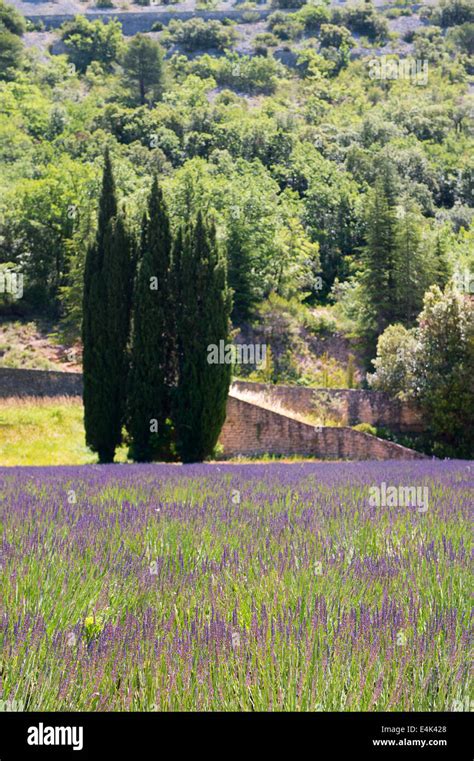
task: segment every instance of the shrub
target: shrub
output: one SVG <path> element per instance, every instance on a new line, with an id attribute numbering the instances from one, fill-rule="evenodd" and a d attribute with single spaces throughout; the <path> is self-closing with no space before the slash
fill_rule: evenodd
<path id="1" fill-rule="evenodd" d="M 361 423 L 354 426 L 353 425 L 353 430 L 368 434 L 375 436 L 377 436 L 377 430 L 375 427 L 368 423 Z"/>
<path id="2" fill-rule="evenodd" d="M 255 46 L 260 45 L 271 47 L 276 47 L 279 43 L 277 36 L 269 32 L 257 34 L 254 40 Z"/>
<path id="3" fill-rule="evenodd" d="M 366 36 L 371 42 L 385 40 L 388 35 L 388 26 L 386 20 L 379 16 L 371 2 L 366 4 L 344 9 L 337 8 L 333 12 L 332 20 L 334 24 L 339 25 L 341 24 L 357 34 Z"/>
<path id="4" fill-rule="evenodd" d="M 465 23 L 474 21 L 474 6 L 471 0 L 445 0 L 441 5 L 440 23 L 442 27 L 446 28 L 451 26 L 460 25 Z"/>
<path id="5" fill-rule="evenodd" d="M 281 64 L 269 57 L 257 56 L 253 57 L 245 56 L 239 56 L 236 52 L 219 59 L 204 55 L 192 62 L 190 70 L 202 77 L 213 77 L 218 84 L 234 88 L 241 91 L 259 93 L 273 93 L 276 88 L 278 75 L 282 68 Z"/>
<path id="6" fill-rule="evenodd" d="M 297 18 L 297 14 L 285 14 L 281 12 L 276 12 L 269 17 L 268 24 L 270 29 L 273 34 L 282 40 L 294 40 L 302 36 L 304 29 L 304 23 Z"/>
<path id="7" fill-rule="evenodd" d="M 294 8 L 298 9 L 303 7 L 306 3 L 306 0 L 272 0 L 271 6 L 276 8 L 283 9 Z"/>
<path id="8" fill-rule="evenodd" d="M 17 36 L 22 36 L 26 30 L 26 24 L 25 20 L 16 9 L 0 0 L 0 32 L 4 32 L 6 31 Z"/>
<path id="9" fill-rule="evenodd" d="M 313 32 L 318 31 L 323 23 L 328 23 L 331 17 L 329 8 L 323 5 L 320 6 L 306 5 L 294 14 L 303 24 L 306 32 Z"/>
<path id="10" fill-rule="evenodd" d="M 211 49 L 216 49 L 223 50 L 232 46 L 235 39 L 235 33 L 233 29 L 223 25 L 220 21 L 214 20 L 206 21 L 200 18 L 196 18 L 185 21 L 172 20 L 168 27 L 168 34 L 171 41 L 189 51 Z"/>
<path id="11" fill-rule="evenodd" d="M 63 25 L 61 37 L 65 45 L 69 58 L 80 72 L 84 72 L 92 61 L 99 61 L 105 68 L 110 69 L 120 56 L 124 44 L 121 29 L 121 24 L 117 21 L 111 21 L 105 25 L 100 19 L 90 23 L 84 16 L 77 16 L 74 20 Z"/>
<path id="12" fill-rule="evenodd" d="M 320 43 L 322 48 L 329 47 L 340 48 L 343 44 L 353 46 L 353 41 L 349 30 L 343 26 L 338 26 L 331 24 L 322 24 L 320 31 Z"/>

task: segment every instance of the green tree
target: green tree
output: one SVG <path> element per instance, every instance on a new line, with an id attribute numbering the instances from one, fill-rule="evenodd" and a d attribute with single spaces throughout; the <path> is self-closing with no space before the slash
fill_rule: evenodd
<path id="1" fill-rule="evenodd" d="M 376 371 L 367 377 L 371 387 L 375 390 L 387 392 L 393 397 L 402 396 L 409 393 L 412 383 L 410 356 L 413 352 L 416 338 L 413 331 L 406 328 L 400 324 L 390 325 L 378 338 L 377 347 L 377 356 L 372 362 Z"/>
<path id="2" fill-rule="evenodd" d="M 130 298 L 132 269 L 132 243 L 123 218 L 118 216 L 115 185 L 109 153 L 106 150 L 96 238 L 86 254 L 84 279 L 82 336 L 83 344 L 84 418 L 87 444 L 92 450 L 97 452 L 101 463 L 113 462 L 116 447 L 121 443 L 121 432 L 124 419 L 124 398 L 126 359 L 126 349 L 129 333 Z"/>
<path id="3" fill-rule="evenodd" d="M 389 324 L 397 321 L 399 313 L 397 294 L 398 251 L 397 244 L 396 198 L 393 173 L 387 163 L 376 181 L 368 202 L 366 245 L 363 254 L 364 271 L 362 277 L 367 304 L 367 310 L 371 319 L 369 330 L 375 330 L 376 335 L 380 335 Z"/>
<path id="4" fill-rule="evenodd" d="M 9 80 L 14 78 L 15 72 L 21 65 L 23 57 L 23 45 L 19 38 L 23 35 L 26 30 L 26 24 L 24 19 L 13 7 L 6 4 L 0 0 L 0 80 Z"/>
<path id="5" fill-rule="evenodd" d="M 26 30 L 26 23 L 23 17 L 14 7 L 7 4 L 0 0 L 0 32 L 5 30 L 10 33 L 17 36 L 22 36 Z"/>
<path id="6" fill-rule="evenodd" d="M 324 48 L 332 47 L 338 49 L 345 44 L 353 48 L 354 44 L 349 30 L 342 26 L 338 26 L 331 24 L 322 24 L 319 37 L 321 47 Z"/>
<path id="7" fill-rule="evenodd" d="M 125 422 L 127 382 L 129 363 L 129 343 L 135 260 L 135 247 L 133 237 L 127 226 L 125 212 L 121 212 L 110 224 L 111 245 L 105 247 L 103 265 L 103 281 L 105 285 L 106 311 L 107 323 L 103 326 L 107 336 L 107 386 L 110 394 L 104 412 L 109 415 L 110 440 L 118 446 L 122 440 L 122 428 Z"/>
<path id="8" fill-rule="evenodd" d="M 424 293 L 428 286 L 428 262 L 426 253 L 421 246 L 421 236 L 422 232 L 421 221 L 416 213 L 405 207 L 402 211 L 397 224 L 397 269 L 396 273 L 397 285 L 397 307 L 400 320 L 405 324 L 412 326 L 422 306 Z"/>
<path id="9" fill-rule="evenodd" d="M 177 324 L 179 379 L 175 397 L 174 420 L 176 427 L 178 453 L 183 462 L 201 461 L 211 454 L 217 442 L 226 414 L 227 399 L 231 376 L 231 364 L 209 361 L 211 348 L 219 347 L 219 341 L 228 341 L 231 300 L 227 286 L 225 258 L 217 246 L 214 225 L 206 223 L 199 211 L 195 222 L 179 235 L 176 247 L 177 277 Z"/>
<path id="10" fill-rule="evenodd" d="M 128 45 L 123 60 L 123 66 L 126 78 L 133 91 L 137 96 L 138 102 L 142 105 L 148 102 L 152 103 L 160 98 L 163 91 L 164 83 L 163 58 L 161 48 L 158 43 L 142 34 L 137 34 Z"/>
<path id="11" fill-rule="evenodd" d="M 425 296 L 423 309 L 419 315 L 416 327 L 408 331 L 401 325 L 389 326 L 379 338 L 377 356 L 374 361 L 375 373 L 369 377 L 369 383 L 374 389 L 386 391 L 393 396 L 400 396 L 416 400 L 420 407 L 434 454 L 471 458 L 474 454 L 474 428 L 472 424 L 474 413 L 474 388 L 472 381 L 474 370 L 474 306 L 471 297 L 459 292 L 450 284 L 443 293 L 438 286 L 432 286 Z"/>
<path id="12" fill-rule="evenodd" d="M 253 252 L 246 239 L 245 231 L 236 219 L 229 223 L 229 230 L 227 240 L 228 277 L 229 285 L 232 290 L 233 300 L 232 318 L 235 323 L 240 323 L 249 319 L 258 301 L 258 292 L 254 287 L 255 275 L 255 265 Z"/>
<path id="13" fill-rule="evenodd" d="M 89 22 L 84 16 L 77 16 L 74 20 L 65 24 L 62 29 L 62 38 L 70 60 L 80 72 L 84 72 L 93 61 L 98 61 L 106 70 L 110 70 L 120 57 L 123 46 L 122 28 L 120 22 L 112 20 L 105 24 L 100 20 Z"/>
<path id="14" fill-rule="evenodd" d="M 13 257 L 20 264 L 25 275 L 25 301 L 33 307 L 42 309 L 57 317 L 58 312 L 58 295 L 69 283 L 71 256 L 78 251 L 83 262 L 83 252 L 93 232 L 97 191 L 97 172 L 94 164 L 77 161 L 64 154 L 55 161 L 38 168 L 35 176 L 22 179 L 13 186 L 7 197 L 5 217 L 0 238 L 0 256 L 6 254 L 8 259 Z"/>
<path id="15" fill-rule="evenodd" d="M 233 29 L 216 20 L 205 20 L 201 18 L 196 18 L 183 21 L 177 20 L 171 20 L 167 28 L 167 32 L 170 40 L 174 43 L 179 45 L 182 49 L 190 51 L 198 50 L 215 49 L 223 50 L 231 46 L 235 40 L 236 35 Z"/>
<path id="16" fill-rule="evenodd" d="M 459 293 L 451 285 L 443 292 L 435 285 L 426 294 L 423 309 L 419 316 L 416 334 L 417 342 L 413 358 L 414 396 L 419 402 L 431 436 L 437 444 L 434 451 L 442 455 L 470 458 L 474 457 L 474 385 L 472 381 L 474 374 L 474 306 L 470 296 Z"/>
<path id="17" fill-rule="evenodd" d="M 439 286 L 443 291 L 449 281 L 451 276 L 451 268 L 450 268 L 447 256 L 445 243 L 439 232 L 438 232 L 434 249 L 433 268 L 433 283 Z"/>
<path id="18" fill-rule="evenodd" d="M 133 327 L 130 380 L 128 398 L 128 428 L 131 438 L 131 456 L 138 461 L 149 461 L 155 458 L 170 459 L 170 424 L 172 387 L 175 383 L 175 340 L 173 332 L 173 291 L 171 265 L 171 255 L 172 241 L 167 210 L 161 190 L 155 177 L 151 190 L 148 203 L 148 211 L 143 220 L 138 273 L 134 292 Z"/>

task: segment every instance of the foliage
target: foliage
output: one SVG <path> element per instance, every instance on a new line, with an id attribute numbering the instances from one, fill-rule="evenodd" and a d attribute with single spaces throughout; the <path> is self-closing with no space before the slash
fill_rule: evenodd
<path id="1" fill-rule="evenodd" d="M 219 243 L 228 250 L 228 269 L 234 292 L 233 328 L 245 331 L 247 323 L 259 320 L 264 331 L 274 309 L 262 313 L 259 306 L 273 296 L 298 301 L 330 315 L 328 331 L 334 331 L 334 314 L 344 333 L 363 338 L 368 362 L 375 351 L 376 334 L 391 322 L 412 326 L 426 290 L 432 283 L 444 287 L 451 275 L 465 279 L 472 268 L 473 161 L 468 77 L 473 65 L 469 50 L 469 21 L 456 16 L 454 26 L 441 26 L 437 7 L 426 26 L 414 12 L 410 24 L 414 58 L 429 60 L 429 76 L 422 85 L 409 76 L 386 80 L 371 77 L 370 59 L 388 54 L 392 62 L 402 58 L 402 45 L 396 39 L 385 49 L 385 12 L 367 4 L 362 8 L 307 4 L 286 14 L 278 10 L 262 28 L 271 35 L 270 26 L 277 22 L 290 33 L 284 47 L 266 43 L 261 56 L 236 52 L 252 48 L 252 38 L 204 55 L 179 48 L 163 61 L 159 86 L 150 85 L 142 106 L 138 79 L 131 77 L 123 53 L 140 42 L 140 36 L 123 42 L 119 27 L 112 55 L 102 62 L 93 41 L 100 30 L 112 33 L 113 25 L 94 27 L 81 20 L 71 23 L 78 31 L 81 68 L 70 65 L 72 49 L 65 56 L 24 49 L 20 66 L 8 66 L 8 80 L 0 80 L 0 263 L 10 263 L 25 275 L 24 296 L 14 307 L 28 318 L 49 314 L 61 319 L 62 334 L 74 342 L 80 330 L 85 253 L 94 233 L 102 156 L 107 146 L 113 158 L 118 185 L 127 201 L 127 219 L 136 236 L 140 230 L 150 176 L 158 173 L 173 232 L 199 210 L 215 219 Z M 391 230 L 393 303 L 382 294 L 388 309 L 377 327 L 377 311 L 367 293 L 369 243 L 374 254 L 373 197 L 387 162 L 392 168 L 394 193 L 389 209 L 395 220 Z M 302 367 L 283 350 L 275 377 L 304 379 Z M 320 44 L 340 41 L 324 35 L 329 25 L 363 36 L 355 47 Z M 348 367 L 338 367 L 334 372 L 348 381 Z M 281 356 L 276 346 L 274 354 L 277 366 Z M 385 255 L 379 240 L 381 267 Z"/>
<path id="2" fill-rule="evenodd" d="M 171 20 L 167 28 L 167 33 L 165 40 L 180 46 L 183 49 L 188 51 L 214 49 L 223 50 L 230 47 L 235 39 L 235 33 L 231 27 L 225 25 L 221 22 L 216 20 L 206 20 L 199 18 L 195 18 L 184 21 Z"/>
<path id="3" fill-rule="evenodd" d="M 367 334 L 373 329 L 378 336 L 391 323 L 400 321 L 411 326 L 421 308 L 424 293 L 430 285 L 443 278 L 443 269 L 448 270 L 443 251 L 438 247 L 431 251 L 432 240 L 422 246 L 422 217 L 416 211 L 397 204 L 397 192 L 396 179 L 391 165 L 386 164 L 382 171 L 369 198 L 367 217 L 367 242 L 363 256 L 362 282 L 366 299 L 366 311 L 369 318 Z"/>
<path id="4" fill-rule="evenodd" d="M 123 46 L 123 39 L 121 29 L 121 24 L 117 21 L 112 20 L 105 24 L 98 20 L 90 22 L 83 16 L 77 16 L 73 21 L 65 23 L 62 28 L 62 39 L 67 50 L 70 61 L 75 65 L 79 72 L 84 73 L 89 65 L 94 61 L 101 63 L 106 70 L 110 70 L 119 59 Z"/>
<path id="5" fill-rule="evenodd" d="M 114 178 L 109 154 L 105 153 L 104 167 L 97 232 L 94 243 L 88 249 L 85 265 L 84 278 L 82 338 L 83 342 L 83 382 L 84 418 L 87 444 L 93 451 L 98 452 L 100 462 L 112 462 L 116 448 L 121 442 L 121 430 L 124 419 L 125 387 L 125 350 L 128 339 L 128 327 L 130 308 L 128 293 L 130 289 L 130 245 L 123 221 L 117 218 L 117 203 Z"/>
<path id="6" fill-rule="evenodd" d="M 174 347 L 175 340 L 173 316 L 174 310 L 171 254 L 172 240 L 168 215 L 162 192 L 155 177 L 149 196 L 147 212 L 143 219 L 138 270 L 133 298 L 133 326 L 131 356 L 131 367 L 128 392 L 127 426 L 131 440 L 130 453 L 134 460 L 142 462 L 157 458 L 169 457 L 170 448 L 167 422 L 171 415 L 171 401 L 172 387 L 175 382 Z"/>
<path id="7" fill-rule="evenodd" d="M 423 309 L 418 318 L 417 326 L 409 332 L 399 326 L 390 326 L 379 339 L 377 358 L 374 362 L 376 371 L 369 381 L 374 388 L 405 395 L 414 399 L 419 403 L 431 439 L 433 454 L 472 458 L 474 451 L 474 438 L 472 426 L 472 419 L 474 412 L 474 392 L 472 384 L 472 377 L 474 370 L 474 310 L 471 297 L 460 292 L 450 284 L 443 293 L 438 286 L 434 286 L 426 293 Z"/>
<path id="8" fill-rule="evenodd" d="M 377 436 L 377 431 L 376 427 L 372 426 L 371 424 L 365 423 L 361 423 L 354 426 L 353 427 L 354 430 L 374 436 Z"/>
<path id="9" fill-rule="evenodd" d="M 128 45 L 123 60 L 123 66 L 126 77 L 133 91 L 138 90 L 135 100 L 144 105 L 147 101 L 154 102 L 162 95 L 164 84 L 163 60 L 160 45 L 144 35 L 137 34 Z"/>
<path id="10" fill-rule="evenodd" d="M 348 29 L 342 26 L 336 26 L 332 24 L 323 24 L 320 29 L 320 34 L 319 38 L 321 47 L 326 48 L 333 47 L 338 49 L 343 45 L 353 46 L 354 42 Z"/>
<path id="11" fill-rule="evenodd" d="M 183 462 L 201 461 L 212 454 L 225 419 L 228 393 L 231 377 L 231 365 L 220 362 L 210 362 L 210 349 L 228 341 L 231 298 L 227 288 L 225 259 L 217 244 L 214 225 L 207 225 L 199 211 L 195 222 L 181 230 L 177 237 L 174 252 L 174 266 L 176 270 L 176 308 L 178 363 L 178 384 L 176 390 L 174 406 L 174 421 L 176 426 L 178 455 Z"/>
<path id="12" fill-rule="evenodd" d="M 388 32 L 388 28 L 387 23 L 384 18 L 378 15 L 372 2 L 365 2 L 351 7 L 334 9 L 332 16 L 332 22 L 335 24 L 342 24 L 353 32 L 357 34 L 366 36 L 370 41 L 382 41 L 386 39 Z"/>
<path id="13" fill-rule="evenodd" d="M 474 9 L 471 0 L 442 0 L 440 4 L 441 9 L 440 16 L 440 22 L 442 27 L 450 27 L 474 21 Z"/>
<path id="14" fill-rule="evenodd" d="M 306 5 L 306 0 L 272 0 L 272 6 L 276 8 L 281 8 L 285 9 L 292 8 L 300 8 Z"/>
<path id="15" fill-rule="evenodd" d="M 375 372 L 369 376 L 369 383 L 374 389 L 386 392 L 393 397 L 407 393 L 413 382 L 411 375 L 411 364 L 408 360 L 415 348 L 415 339 L 412 331 L 399 324 L 389 325 L 378 338 L 377 349 L 377 355 L 373 362 Z"/>
<path id="16" fill-rule="evenodd" d="M 21 14 L 12 6 L 0 0 L 0 31 L 6 31 L 17 36 L 22 36 L 26 30 L 26 25 L 25 20 Z"/>
<path id="17" fill-rule="evenodd" d="M 20 66 L 22 62 L 23 52 L 23 46 L 20 40 L 14 35 L 0 30 L 0 79 L 8 80 L 14 78 L 15 72 Z"/>
<path id="18" fill-rule="evenodd" d="M 188 70 L 202 77 L 213 77 L 218 84 L 236 89 L 243 92 L 272 94 L 275 90 L 277 85 L 277 76 L 281 74 L 282 68 L 280 64 L 272 58 L 261 56 L 250 57 L 245 55 L 240 56 L 236 53 L 228 53 L 220 58 L 214 58 L 206 54 L 189 64 Z"/>
<path id="19" fill-rule="evenodd" d="M 474 310 L 472 299 L 450 287 L 443 293 L 435 285 L 425 296 L 424 307 L 419 317 L 416 332 L 417 343 L 413 357 L 413 394 L 420 404 L 430 432 L 437 443 L 435 453 L 468 458 L 472 458 L 474 454 L 474 431 L 472 425 L 474 413 L 474 388 L 472 382 L 474 370 Z"/>

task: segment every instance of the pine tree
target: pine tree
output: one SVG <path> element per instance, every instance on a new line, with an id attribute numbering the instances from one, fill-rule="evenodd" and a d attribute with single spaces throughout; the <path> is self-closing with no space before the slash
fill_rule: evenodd
<path id="1" fill-rule="evenodd" d="M 138 96 L 139 103 L 144 106 L 149 100 L 153 102 L 160 97 L 163 89 L 163 60 L 160 46 L 157 42 L 142 34 L 137 34 L 132 39 L 127 48 L 123 62 L 124 73 L 133 90 Z"/>
<path id="2" fill-rule="evenodd" d="M 451 275 L 451 270 L 446 252 L 446 248 L 445 243 L 438 231 L 436 238 L 436 242 L 434 250 L 434 255 L 433 278 L 434 284 L 438 285 L 443 290 L 449 282 Z"/>
<path id="3" fill-rule="evenodd" d="M 399 308 L 397 296 L 397 279 L 398 259 L 396 205 L 396 194 L 392 170 L 386 164 L 377 179 L 369 203 L 367 221 L 367 240 L 363 255 L 364 266 L 363 281 L 369 312 L 371 314 L 376 335 L 381 334 L 387 325 L 397 320 L 399 316 Z"/>
<path id="4" fill-rule="evenodd" d="M 421 231 L 420 222 L 417 214 L 405 207 L 398 222 L 397 229 L 397 296 L 398 318 L 401 323 L 412 327 L 422 307 L 424 293 L 428 286 L 427 265 L 424 259 L 421 244 Z"/>
<path id="5" fill-rule="evenodd" d="M 128 398 L 128 428 L 132 441 L 130 453 L 136 461 L 149 461 L 156 458 L 170 459 L 170 418 L 172 388 L 176 381 L 175 374 L 171 258 L 172 241 L 168 214 L 161 190 L 155 177 L 150 193 L 147 212 L 143 220 L 138 273 L 133 297 L 133 331 L 130 380 Z"/>
<path id="6" fill-rule="evenodd" d="M 109 322 L 107 303 L 107 274 L 104 268 L 104 261 L 108 261 L 108 270 L 114 260 L 115 237 L 114 232 L 114 219 L 117 214 L 116 192 L 110 157 L 107 150 L 105 154 L 102 187 L 99 206 L 98 227 L 94 243 L 89 247 L 86 256 L 84 279 L 82 339 L 83 339 L 83 383 L 84 419 L 87 445 L 98 454 L 100 463 L 112 462 L 117 442 L 116 426 L 111 425 L 113 402 L 113 380 L 110 376 L 110 340 L 108 328 Z"/>
<path id="7" fill-rule="evenodd" d="M 240 323 L 249 319 L 258 299 L 253 286 L 254 277 L 252 255 L 237 222 L 233 222 L 230 226 L 227 243 L 228 279 L 230 287 L 233 293 L 233 300 L 232 317 L 234 322 Z"/>
<path id="8" fill-rule="evenodd" d="M 183 462 L 201 461 L 211 454 L 217 442 L 225 418 L 228 392 L 231 376 L 231 364 L 212 364 L 208 362 L 210 346 L 219 346 L 219 341 L 228 341 L 231 304 L 230 292 L 227 287 L 226 262 L 217 245 L 214 226 L 206 224 L 200 212 L 195 222 L 179 235 L 176 247 L 177 277 L 177 323 L 179 378 L 174 409 L 178 453 Z"/>

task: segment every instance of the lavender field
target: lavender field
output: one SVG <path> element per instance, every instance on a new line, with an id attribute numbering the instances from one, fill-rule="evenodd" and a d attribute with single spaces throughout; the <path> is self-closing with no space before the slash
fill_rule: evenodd
<path id="1" fill-rule="evenodd" d="M 474 466 L 462 461 L 424 462 L 163 466 L 132 465 L 0 469 L 1 563 L 0 698 L 20 702 L 26 710 L 126 710 L 441 711 L 464 710 L 468 700 L 469 507 L 472 502 Z M 372 507 L 369 502 L 370 487 L 382 484 L 428 487 L 429 501 L 425 512 L 413 507 Z"/>

